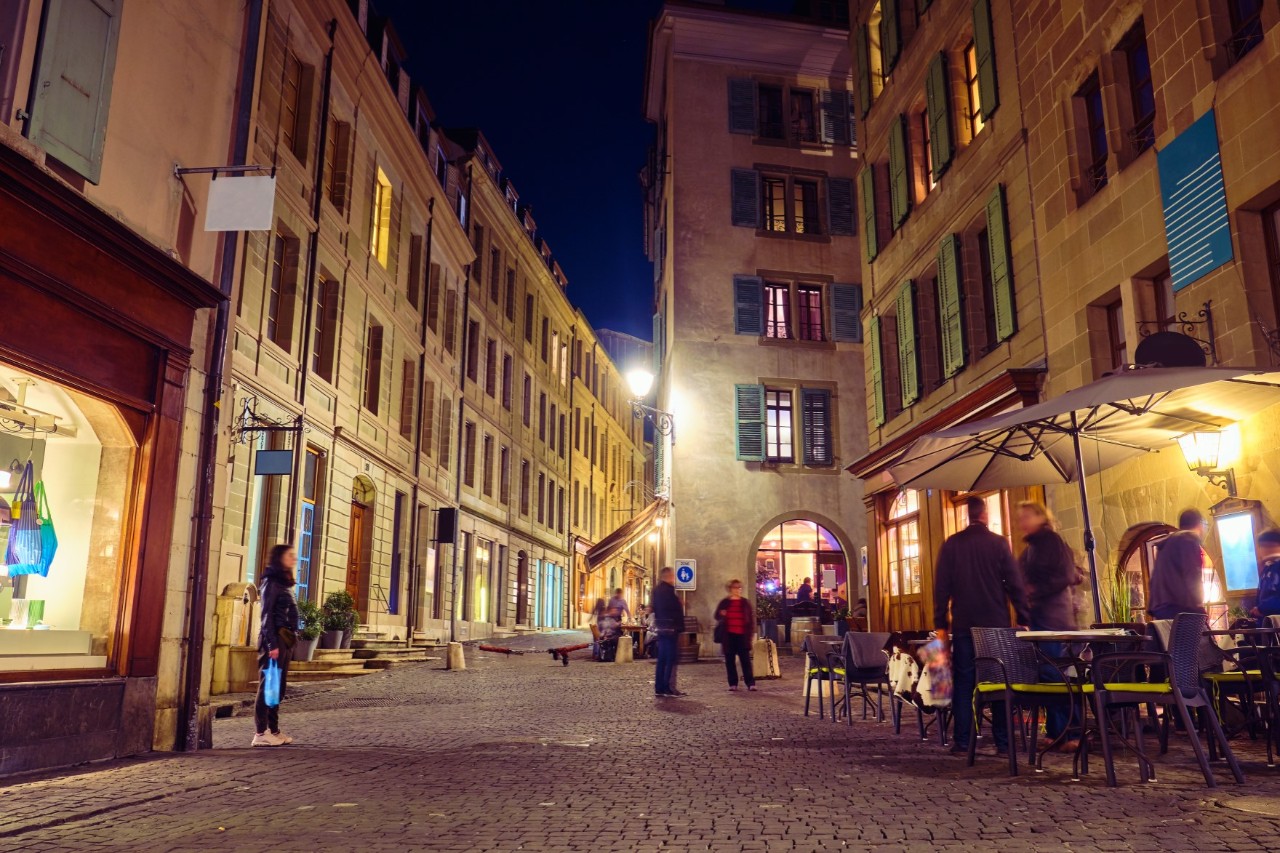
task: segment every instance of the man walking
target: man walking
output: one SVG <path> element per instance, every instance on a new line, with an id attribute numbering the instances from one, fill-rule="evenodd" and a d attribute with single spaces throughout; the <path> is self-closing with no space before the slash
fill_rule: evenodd
<path id="1" fill-rule="evenodd" d="M 1179 517 L 1179 530 L 1169 536 L 1157 546 L 1157 555 L 1150 577 L 1149 613 L 1156 619 L 1172 619 L 1180 613 L 1204 613 L 1203 570 L 1206 564 L 1202 541 L 1207 531 L 1207 522 L 1200 511 L 1193 508 L 1184 510 Z"/>
<path id="2" fill-rule="evenodd" d="M 675 678 L 678 658 L 677 641 L 678 633 L 684 629 L 684 611 L 674 586 L 675 575 L 673 567 L 667 566 L 660 569 L 658 586 L 653 591 L 652 603 L 657 639 L 657 656 L 655 672 L 655 696 L 682 696 L 687 695 L 675 688 Z"/>
<path id="3" fill-rule="evenodd" d="M 1026 593 L 1009 544 L 1003 537 L 989 530 L 986 503 L 982 498 L 970 497 L 966 502 L 969 526 L 948 538 L 939 551 L 935 573 L 934 610 L 936 634 L 944 642 L 950 637 L 953 674 L 953 707 L 955 726 L 952 753 L 967 753 L 974 726 L 972 701 L 976 683 L 976 652 L 971 632 L 974 627 L 1010 627 L 1009 604 L 1013 605 L 1019 626 L 1029 622 Z M 993 705 L 993 732 L 998 755 L 1006 755 L 1009 747 L 1005 722 L 1006 707 L 1001 703 Z"/>

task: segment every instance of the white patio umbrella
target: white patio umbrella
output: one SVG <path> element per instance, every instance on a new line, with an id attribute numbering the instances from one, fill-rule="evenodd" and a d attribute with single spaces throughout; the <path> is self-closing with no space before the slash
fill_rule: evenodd
<path id="1" fill-rule="evenodd" d="M 1084 477 L 1132 457 L 1170 446 L 1176 438 L 1191 431 L 1218 428 L 1242 419 L 1280 401 L 1280 374 L 1245 368 L 1173 367 L 1127 368 L 1047 401 L 929 434 L 917 439 L 889 472 L 901 488 L 937 488 L 963 492 L 1068 482 L 1078 483 L 1095 613 L 1102 618 L 1094 541 Z"/>

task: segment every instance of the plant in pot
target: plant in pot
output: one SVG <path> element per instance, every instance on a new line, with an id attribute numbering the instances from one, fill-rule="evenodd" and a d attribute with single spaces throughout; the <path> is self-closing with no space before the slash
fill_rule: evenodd
<path id="1" fill-rule="evenodd" d="M 762 636 L 766 639 L 772 640 L 776 645 L 779 641 L 778 632 L 778 623 L 781 597 L 780 593 L 766 593 L 758 589 L 757 594 L 756 611 L 757 619 L 761 627 Z"/>
<path id="2" fill-rule="evenodd" d="M 299 618 L 298 641 L 294 651 L 294 660 L 301 661 L 308 661 L 312 660 L 324 627 L 324 616 L 320 607 L 310 600 L 302 600 L 298 602 Z"/>
<path id="3" fill-rule="evenodd" d="M 356 611 L 354 598 L 345 590 L 337 590 L 326 596 L 323 608 L 326 620 L 325 627 L 326 631 L 341 631 L 342 635 L 339 644 L 333 648 L 349 648 L 358 618 Z"/>
<path id="4" fill-rule="evenodd" d="M 852 625 L 851 616 L 851 612 L 847 605 L 837 609 L 834 613 L 834 617 L 838 635 L 843 636 L 849 631 Z"/>

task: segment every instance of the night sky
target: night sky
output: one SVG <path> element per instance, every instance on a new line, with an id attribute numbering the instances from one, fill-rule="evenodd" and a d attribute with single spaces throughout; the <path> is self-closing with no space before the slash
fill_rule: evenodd
<path id="1" fill-rule="evenodd" d="M 408 52 L 407 70 L 424 88 L 444 126 L 476 126 L 482 129 L 523 200 L 531 204 L 538 226 L 569 278 L 569 295 L 596 327 L 619 330 L 650 339 L 653 271 L 643 252 L 643 204 L 637 175 L 645 160 L 653 129 L 643 117 L 642 100 L 649 23 L 660 7 L 660 0 L 374 0 L 377 9 L 390 17 Z M 733 5 L 778 6 L 778 0 L 746 0 Z"/>

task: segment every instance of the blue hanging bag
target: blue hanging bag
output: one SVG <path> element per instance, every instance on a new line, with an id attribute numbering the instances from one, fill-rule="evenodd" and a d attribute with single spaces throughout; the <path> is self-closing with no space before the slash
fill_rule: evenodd
<path id="1" fill-rule="evenodd" d="M 281 671 L 276 660 L 269 660 L 267 667 L 262 670 L 263 691 L 264 701 L 268 707 L 278 707 L 281 700 Z"/>

